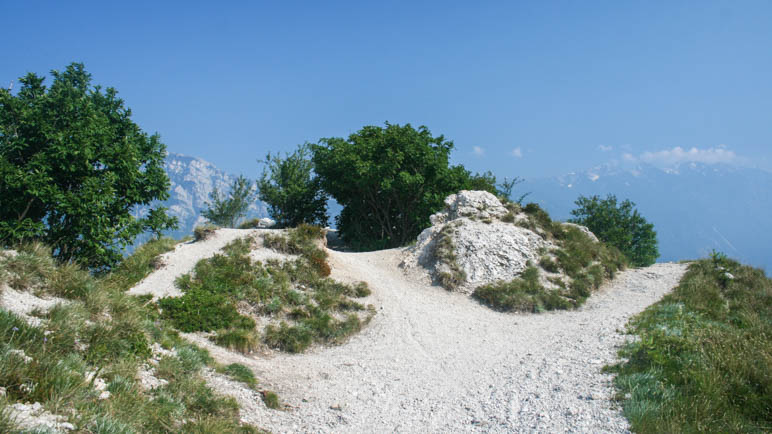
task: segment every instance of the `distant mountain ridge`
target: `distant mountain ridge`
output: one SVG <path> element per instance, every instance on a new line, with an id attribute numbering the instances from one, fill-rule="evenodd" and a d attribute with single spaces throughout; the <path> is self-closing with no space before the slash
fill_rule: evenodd
<path id="1" fill-rule="evenodd" d="M 191 234 L 196 226 L 203 224 L 207 221 L 201 214 L 207 207 L 211 192 L 216 188 L 222 192 L 228 192 L 232 183 L 236 176 L 229 174 L 207 161 L 200 158 L 174 153 L 168 153 L 165 162 L 165 169 L 170 181 L 170 198 L 164 201 L 153 204 L 154 207 L 159 205 L 169 208 L 168 214 L 178 218 L 179 226 L 177 230 L 169 231 L 166 235 L 178 239 Z M 246 218 L 263 217 L 268 216 L 266 206 L 263 202 L 257 201 L 249 207 Z M 139 215 L 145 214 L 150 207 L 139 207 L 135 212 Z M 138 238 L 138 244 L 146 240 L 147 236 Z"/>
<path id="2" fill-rule="evenodd" d="M 720 164 L 686 163 L 664 168 L 646 164 L 627 165 L 611 164 L 556 177 L 527 180 L 517 190 L 533 192 L 526 200 L 541 204 L 555 219 L 568 219 L 578 196 L 615 194 L 619 200 L 628 199 L 636 203 L 638 211 L 650 222 L 654 224 L 658 235 L 661 257 L 660 262 L 704 257 L 714 249 L 747 263 L 772 271 L 772 257 L 769 253 L 772 242 L 772 173 L 759 169 Z"/>

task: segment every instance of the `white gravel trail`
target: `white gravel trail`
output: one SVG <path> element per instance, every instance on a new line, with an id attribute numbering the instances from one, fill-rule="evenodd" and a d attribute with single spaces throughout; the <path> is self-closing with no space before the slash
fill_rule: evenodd
<path id="1" fill-rule="evenodd" d="M 316 348 L 299 355 L 276 353 L 270 356 L 247 357 L 216 347 L 204 339 L 192 337 L 223 363 L 240 362 L 252 368 L 261 382 L 259 387 L 276 391 L 289 408 L 284 411 L 269 410 L 255 398 L 256 393 L 220 378 L 221 391 L 235 396 L 242 406 L 242 420 L 275 432 L 626 432 L 629 425 L 610 400 L 613 393 L 610 376 L 600 372 L 603 365 L 613 362 L 625 337 L 619 333 L 629 319 L 676 286 L 687 266 L 669 263 L 625 271 L 591 297 L 582 309 L 538 314 L 508 314 L 495 312 L 466 296 L 431 286 L 426 276 L 397 268 L 403 254 L 399 249 L 367 253 L 346 253 L 329 251 L 334 278 L 345 281 L 367 280 L 374 294 L 367 301 L 378 306 L 378 313 L 363 331 L 341 346 Z"/>

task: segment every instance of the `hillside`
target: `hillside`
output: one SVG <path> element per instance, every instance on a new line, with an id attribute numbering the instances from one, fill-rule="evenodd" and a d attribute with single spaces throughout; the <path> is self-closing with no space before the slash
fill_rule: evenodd
<path id="1" fill-rule="evenodd" d="M 0 254 L 0 331 L 3 340 L 0 355 L 0 430 L 46 426 L 57 431 L 132 432 L 251 432 L 260 428 L 278 432 L 455 431 L 484 432 L 538 431 L 629 432 L 628 417 L 640 415 L 636 401 L 618 407 L 619 396 L 604 366 L 616 364 L 618 348 L 628 341 L 627 354 L 637 345 L 621 332 L 632 318 L 679 285 L 688 267 L 692 275 L 704 265 L 661 263 L 646 268 L 619 270 L 612 252 L 583 228 L 552 221 L 539 207 L 500 203 L 489 193 L 464 191 L 449 197 L 414 246 L 363 253 L 329 250 L 320 228 L 306 226 L 290 229 L 220 229 L 179 244 L 163 239 L 146 244 L 111 274 L 97 280 L 72 266 L 55 266 L 42 245 Z M 738 297 L 747 280 L 760 274 L 717 256 L 705 270 Z M 768 306 L 768 286 L 755 292 L 760 312 Z M 718 286 L 711 307 L 723 311 Z M 507 242 L 474 242 L 507 235 Z M 460 273 L 454 286 L 442 275 Z M 748 317 L 761 331 L 766 327 L 749 312 Z M 509 260 L 522 266 L 514 275 Z"/>

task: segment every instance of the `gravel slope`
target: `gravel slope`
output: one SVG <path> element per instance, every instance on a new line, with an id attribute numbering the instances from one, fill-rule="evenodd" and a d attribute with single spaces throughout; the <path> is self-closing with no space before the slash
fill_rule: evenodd
<path id="1" fill-rule="evenodd" d="M 214 374 L 209 383 L 240 400 L 243 420 L 275 432 L 626 432 L 628 424 L 618 411 L 612 408 L 610 376 L 600 373 L 602 365 L 615 361 L 616 348 L 626 339 L 620 333 L 629 318 L 654 302 L 678 283 L 687 266 L 679 264 L 661 264 L 624 272 L 590 298 L 584 307 L 576 311 L 539 314 L 499 314 L 463 295 L 430 286 L 425 272 L 400 270 L 401 250 L 364 253 L 329 252 L 334 278 L 344 281 L 366 280 L 374 292 L 369 301 L 379 308 L 370 325 L 344 345 L 314 349 L 302 355 L 281 354 L 248 357 L 224 350 L 195 335 L 187 336 L 211 351 L 222 363 L 240 362 L 254 369 L 263 389 L 275 390 L 289 407 L 286 411 L 268 410 L 256 397 L 256 393 Z"/>

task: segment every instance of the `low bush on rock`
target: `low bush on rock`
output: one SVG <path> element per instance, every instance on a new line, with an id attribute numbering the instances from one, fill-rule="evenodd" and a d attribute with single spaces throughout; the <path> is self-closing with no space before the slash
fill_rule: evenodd
<path id="1" fill-rule="evenodd" d="M 700 260 L 691 264 L 678 287 L 632 320 L 628 326 L 628 333 L 639 336 L 618 353 L 624 361 L 609 369 L 617 374 L 615 383 L 619 390 L 618 398 L 634 432 L 647 433 L 674 432 L 769 432 L 772 428 L 772 299 L 772 282 L 761 270 L 742 265 L 719 254 L 714 254 L 712 258 Z"/>

